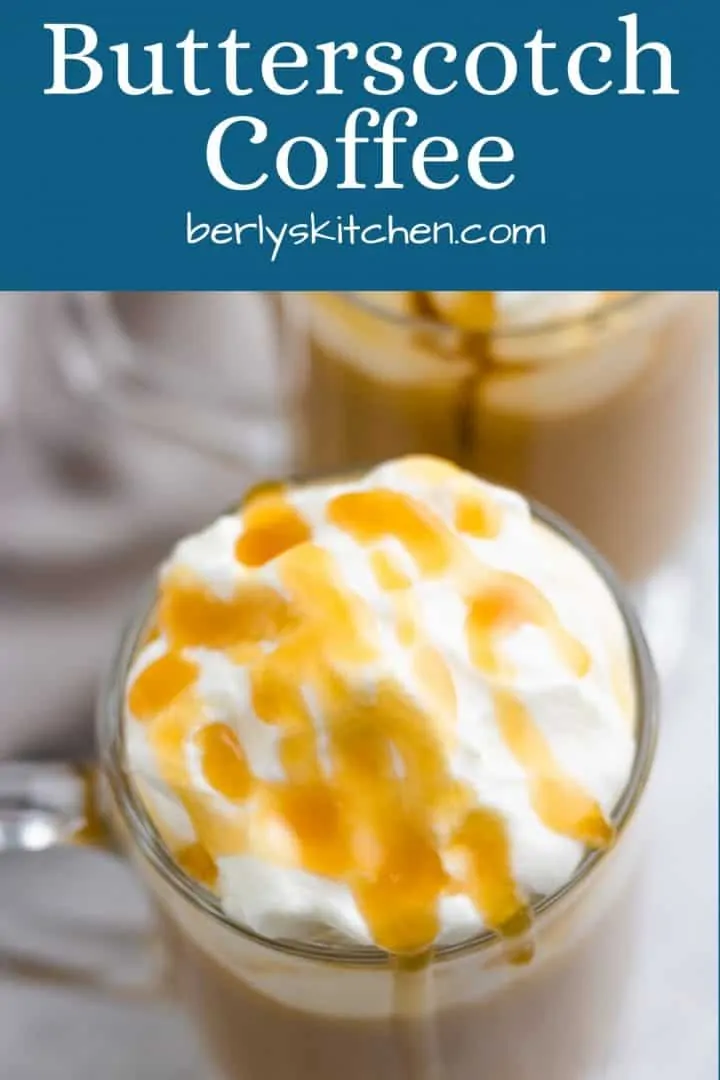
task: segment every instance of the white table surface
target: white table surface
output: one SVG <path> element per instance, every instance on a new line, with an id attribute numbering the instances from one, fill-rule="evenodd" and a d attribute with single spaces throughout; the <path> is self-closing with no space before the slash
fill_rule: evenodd
<path id="1" fill-rule="evenodd" d="M 717 733 L 717 534 L 715 508 L 708 505 L 704 526 L 699 528 L 687 552 L 695 583 L 691 637 L 681 663 L 664 685 L 664 727 L 655 774 L 647 797 L 648 855 L 643 882 L 644 915 L 638 952 L 628 971 L 630 990 L 622 1030 L 608 1062 L 588 1080 L 708 1080 L 717 1076 Z M 214 1076 L 186 1019 L 167 1005 L 146 1001 L 129 1003 L 95 993 L 35 983 L 3 973 L 1 957 L 4 948 L 87 963 L 113 972 L 116 978 L 131 978 L 141 967 L 132 933 L 146 924 L 147 912 L 141 893 L 125 868 L 88 850 L 5 857 L 0 866 L 0 1080 L 211 1080 Z M 538 1068 L 538 1080 L 553 1080 Z"/>

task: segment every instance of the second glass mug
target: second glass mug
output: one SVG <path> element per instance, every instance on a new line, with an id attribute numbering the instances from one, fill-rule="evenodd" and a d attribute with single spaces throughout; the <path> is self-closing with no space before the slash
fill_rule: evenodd
<path id="1" fill-rule="evenodd" d="M 285 295 L 283 347 L 292 354 L 291 368 L 304 371 L 296 412 L 296 451 L 301 471 L 346 470 L 409 453 L 429 453 L 448 458 L 492 482 L 516 489 L 552 508 L 582 531 L 628 583 L 646 580 L 671 556 L 695 512 L 713 413 L 713 377 L 717 362 L 717 301 L 710 294 L 650 293 L 611 293 L 583 312 L 481 332 L 461 330 L 433 314 L 432 293 Z"/>
<path id="2" fill-rule="evenodd" d="M 61 365 L 70 383 L 164 433 L 249 464 L 255 472 L 298 470 L 305 473 L 352 470 L 407 453 L 429 453 L 450 458 L 488 480 L 513 488 L 554 509 L 583 532 L 633 588 L 661 668 L 674 663 L 689 609 L 688 576 L 676 556 L 698 509 L 711 443 L 718 347 L 717 296 L 697 293 L 617 293 L 585 312 L 503 330 L 463 335 L 429 317 L 421 302 L 414 317 L 397 307 L 397 298 L 432 294 L 296 294 L 270 296 L 273 327 L 264 363 L 274 372 L 259 394 L 256 383 L 244 388 L 255 357 L 240 361 L 240 348 L 216 364 L 213 326 L 227 320 L 227 311 L 242 306 L 238 294 L 214 294 L 202 354 L 179 359 L 157 352 L 135 328 L 144 321 L 149 294 L 78 294 L 65 296 L 70 332 Z M 199 300 L 174 294 L 170 308 L 174 322 L 187 303 L 201 315 Z M 243 317 L 237 316 L 235 332 L 242 334 Z"/>
<path id="3" fill-rule="evenodd" d="M 640 626 L 613 573 L 576 533 L 551 513 L 534 506 L 536 517 L 582 551 L 594 564 L 614 595 L 627 631 L 637 706 L 637 748 L 631 775 L 613 815 L 618 840 L 610 850 L 590 852 L 567 884 L 535 905 L 534 956 L 526 963 L 513 962 L 506 944 L 488 932 L 460 945 L 438 949 L 433 964 L 419 972 L 395 963 L 375 948 L 353 949 L 266 940 L 227 916 L 212 893 L 183 871 L 167 852 L 124 767 L 123 716 L 127 674 L 153 620 L 154 590 L 145 596 L 125 634 L 98 709 L 98 765 L 93 783 L 85 773 L 57 765 L 0 764 L 0 850 L 35 850 L 73 841 L 105 844 L 104 822 L 108 824 L 118 846 L 132 859 L 152 898 L 175 989 L 198 1019 L 215 1057 L 230 1080 L 458 1080 L 575 1080 L 604 1061 L 618 1015 L 637 926 L 633 918 L 639 837 L 635 815 L 650 774 L 657 734 L 657 694 L 653 667 Z"/>

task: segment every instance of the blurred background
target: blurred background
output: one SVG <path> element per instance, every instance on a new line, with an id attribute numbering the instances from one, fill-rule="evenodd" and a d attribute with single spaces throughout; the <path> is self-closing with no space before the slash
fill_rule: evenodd
<path id="1" fill-rule="evenodd" d="M 1 689 L 0 757 L 90 754 L 94 690 L 133 594 L 177 537 L 209 520 L 259 477 L 284 470 L 283 433 L 275 426 L 276 354 L 266 301 L 258 295 L 164 294 L 125 296 L 121 317 L 155 372 L 167 365 L 168 386 L 161 415 L 167 417 L 174 387 L 202 412 L 204 391 L 221 412 L 234 413 L 233 392 L 240 397 L 242 447 L 224 442 L 219 450 L 201 438 L 202 450 L 194 449 L 195 431 L 203 425 L 193 409 L 176 417 L 171 435 L 156 418 L 113 407 L 120 395 L 97 393 L 86 351 L 92 341 L 112 350 L 114 326 L 89 327 L 74 320 L 73 298 L 49 294 L 0 294 L 0 684 Z M 195 381 L 185 385 L 187 370 L 193 370 Z M 210 429 L 219 424 L 213 411 Z"/>
<path id="2" fill-rule="evenodd" d="M 715 516 L 717 421 L 717 300 L 703 294 L 444 293 L 320 294 L 310 299 L 232 293 L 0 294 L 0 685 L 3 699 L 0 756 L 90 752 L 93 691 L 135 589 L 177 538 L 215 515 L 252 483 L 299 469 L 307 474 L 349 468 L 409 452 L 443 453 L 493 479 L 534 495 L 577 525 L 633 584 L 662 667 L 669 673 L 688 644 L 688 621 L 699 579 L 708 580 L 693 564 L 693 545 L 710 536 Z M 484 319 L 489 295 L 502 328 L 488 347 L 471 334 L 433 336 L 405 317 L 418 307 L 467 322 L 477 310 Z M 520 318 L 527 314 L 549 330 L 526 332 Z M 474 387 L 468 370 L 491 372 Z M 476 416 L 469 415 L 466 404 L 477 391 Z"/>
<path id="3" fill-rule="evenodd" d="M 277 299 L 256 294 L 78 294 L 72 295 L 0 293 L 0 757 L 90 757 L 94 693 L 136 589 L 176 538 L 209 520 L 259 478 L 282 475 L 294 462 L 282 403 L 298 372 L 285 366 L 289 344 L 278 340 Z M 715 350 L 702 393 L 712 399 L 713 432 L 702 468 L 702 492 L 688 521 L 677 562 L 690 589 L 686 628 L 669 629 L 672 663 L 663 664 L 665 731 L 650 800 L 652 819 L 644 955 L 634 980 L 624 1044 L 596 1080 L 708 1080 L 715 1075 L 717 776 L 717 623 L 717 343 L 706 346 Z M 0 870 L 0 1075 L 11 1080 L 73 1080 L 148 1077 L 158 1080 L 197 1080 L 207 1075 L 191 1036 L 167 1010 L 91 1000 L 73 991 L 40 986 L 3 975 L 3 945 L 21 942 L 45 952 L 54 932 L 74 948 L 82 931 L 69 932 L 73 914 L 103 911 L 98 958 L 119 968 L 127 957 L 126 938 L 109 935 L 108 926 L 133 930 L 145 920 L 145 905 L 124 871 L 81 854 L 50 853 L 35 861 L 12 856 Z M 59 910 L 65 920 L 58 931 L 49 930 Z M 127 367 L 127 339 L 132 340 L 133 364 Z M 93 350 L 104 356 L 101 378 Z"/>

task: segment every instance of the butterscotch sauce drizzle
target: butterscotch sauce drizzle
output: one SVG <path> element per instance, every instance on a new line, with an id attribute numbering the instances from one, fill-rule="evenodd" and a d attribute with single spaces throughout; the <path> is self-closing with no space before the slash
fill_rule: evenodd
<path id="1" fill-rule="evenodd" d="M 82 786 L 83 798 L 82 821 L 71 837 L 73 844 L 103 847 L 112 847 L 113 839 L 106 817 L 102 810 L 101 804 L 98 769 L 94 766 L 78 765 L 73 769 Z"/>
<path id="2" fill-rule="evenodd" d="M 422 575 L 438 577 L 450 567 L 457 546 L 454 535 L 432 512 L 407 495 L 390 489 L 377 489 L 370 491 L 356 491 L 336 496 L 329 504 L 327 510 L 328 521 L 349 533 L 360 545 L 369 545 L 390 537 L 398 540 L 413 559 Z"/>
<path id="3" fill-rule="evenodd" d="M 512 669 L 498 648 L 503 636 L 524 625 L 531 625 L 542 629 L 569 670 L 581 678 L 588 673 L 592 660 L 582 644 L 565 630 L 550 603 L 531 583 L 519 576 L 510 573 L 494 571 L 486 574 L 484 584 L 468 596 L 466 629 L 471 658 L 476 667 L 489 676 L 512 674 Z"/>
<path id="4" fill-rule="evenodd" d="M 610 844 L 614 836 L 612 827 L 605 817 L 598 803 L 586 793 L 580 784 L 566 774 L 560 766 L 547 741 L 527 710 L 513 693 L 503 689 L 496 689 L 494 693 L 497 714 L 502 735 L 515 757 L 525 770 L 529 782 L 531 802 L 539 818 L 549 829 L 575 839 L 591 848 L 601 848 Z"/>
<path id="5" fill-rule="evenodd" d="M 524 773 L 534 810 L 549 829 L 594 847 L 610 843 L 613 832 L 596 801 L 560 767 L 540 729 L 511 687 L 513 673 L 503 659 L 503 637 L 525 623 L 542 629 L 563 663 L 581 678 L 591 663 L 586 650 L 565 630 L 552 606 L 527 580 L 486 567 L 461 536 L 495 536 L 501 525 L 499 509 L 476 495 L 471 503 L 453 467 L 434 462 L 427 467 L 460 491 L 454 529 L 411 495 L 392 489 L 358 489 L 333 496 L 325 507 L 325 518 L 366 550 L 375 578 L 395 604 L 397 641 L 407 650 L 415 680 L 412 697 L 383 665 L 377 616 L 370 604 L 344 583 L 342 569 L 330 552 L 314 542 L 309 527 L 282 491 L 261 495 L 241 512 L 242 530 L 234 550 L 241 570 L 233 596 L 222 600 L 188 572 L 173 568 L 161 582 L 157 619 L 167 652 L 141 671 L 127 690 L 130 710 L 144 725 L 163 780 L 181 801 L 195 830 L 196 842 L 174 851 L 180 865 L 212 888 L 220 856 L 257 851 L 258 837 L 273 829 L 288 838 L 287 853 L 271 856 L 347 885 L 377 944 L 395 954 L 414 955 L 428 949 L 438 936 L 440 898 L 458 892 L 470 897 L 488 926 L 509 937 L 521 938 L 531 924 L 528 902 L 514 879 L 506 825 L 500 815 L 451 774 L 448 762 L 457 737 L 458 707 L 452 673 L 416 618 L 411 578 L 381 547 L 388 537 L 400 543 L 415 567 L 414 580 L 448 579 L 466 604 L 467 656 L 492 687 L 500 735 Z M 200 646 L 219 651 L 245 668 L 254 716 L 277 729 L 283 780 L 255 776 L 236 732 L 211 714 L 197 689 L 197 667 L 186 650 Z M 273 583 L 251 571 L 273 561 Z M 190 757 L 200 763 L 204 785 L 192 781 Z M 322 740 L 313 711 L 322 715 Z M 365 673 L 374 669 L 370 692 Z"/>
<path id="6" fill-rule="evenodd" d="M 252 785 L 252 775 L 249 769 L 243 749 L 235 732 L 225 723 L 209 723 L 197 732 L 194 740 L 201 754 L 201 766 L 204 777 L 208 784 L 228 800 L 233 801 L 245 799 L 250 793 Z"/>
<path id="7" fill-rule="evenodd" d="M 479 539 L 495 537 L 499 532 L 501 523 L 499 510 L 487 500 L 481 500 L 475 495 L 460 495 L 458 499 L 455 517 L 455 526 L 458 531 Z"/>
<path id="8" fill-rule="evenodd" d="M 412 291 L 407 293 L 410 314 L 431 324 L 437 324 L 440 334 L 421 330 L 414 332 L 415 343 L 437 355 L 445 356 L 448 360 L 471 359 L 476 370 L 484 369 L 490 357 L 489 338 L 497 323 L 495 294 L 491 291 L 463 291 L 453 295 L 452 302 L 443 307 L 438 302 L 437 295 L 427 291 Z"/>
<path id="9" fill-rule="evenodd" d="M 193 878 L 211 890 L 215 888 L 217 881 L 217 866 L 201 843 L 192 843 L 175 847 L 172 853 L 175 860 L 180 867 L 189 877 Z"/>
<path id="10" fill-rule="evenodd" d="M 242 513 L 243 531 L 237 540 L 235 553 L 239 562 L 248 567 L 261 566 L 291 548 L 311 539 L 311 529 L 300 514 L 285 497 L 281 490 L 271 490 L 257 494 L 246 506 Z"/>
<path id="11" fill-rule="evenodd" d="M 438 321 L 438 313 L 436 308 L 432 301 L 431 293 L 426 291 L 411 291 L 407 293 L 411 314 L 419 318 L 426 319 L 432 321 Z"/>
<path id="12" fill-rule="evenodd" d="M 460 462 L 470 465 L 477 442 L 478 404 L 478 390 L 493 361 L 491 335 L 497 324 L 496 298 L 493 291 L 464 291 L 456 294 L 449 305 L 441 307 L 436 296 L 430 292 L 409 292 L 408 297 L 411 313 L 438 326 L 440 332 L 416 331 L 413 336 L 417 346 L 450 361 L 470 361 L 470 366 L 457 399 L 456 429 L 457 457 Z"/>
<path id="13" fill-rule="evenodd" d="M 412 583 L 411 579 L 398 564 L 388 552 L 382 549 L 376 549 L 370 553 L 370 561 L 373 572 L 380 588 L 389 592 L 409 589 Z"/>
<path id="14" fill-rule="evenodd" d="M 490 926 L 501 928 L 507 936 L 519 936 L 529 928 L 530 916 L 527 904 L 517 888 L 511 866 L 505 827 L 499 814 L 486 808 L 477 808 L 469 811 L 453 836 L 453 845 L 464 854 L 467 864 L 465 887 L 478 909 L 483 912 Z"/>
<path id="15" fill-rule="evenodd" d="M 128 695 L 128 705 L 133 715 L 140 721 L 150 720 L 166 709 L 180 694 L 194 683 L 198 674 L 197 664 L 175 652 L 167 652 L 146 666 L 133 682 Z"/>

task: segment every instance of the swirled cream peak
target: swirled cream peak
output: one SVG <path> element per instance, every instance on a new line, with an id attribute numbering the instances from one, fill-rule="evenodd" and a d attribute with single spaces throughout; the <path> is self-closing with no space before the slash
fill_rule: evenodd
<path id="1" fill-rule="evenodd" d="M 126 735 L 130 769 L 163 838 L 183 868 L 217 891 L 227 912 L 266 936 L 375 944 L 394 952 L 418 950 L 490 927 L 511 936 L 528 928 L 532 900 L 559 887 L 571 876 L 588 847 L 602 847 L 613 841 L 612 810 L 630 774 L 634 751 L 633 703 L 624 627 L 607 589 L 582 555 L 536 521 L 522 499 L 433 458 L 406 458 L 383 465 L 361 477 L 297 488 L 258 490 L 238 511 L 179 544 L 161 572 L 154 632 L 139 653 L 128 682 Z"/>

